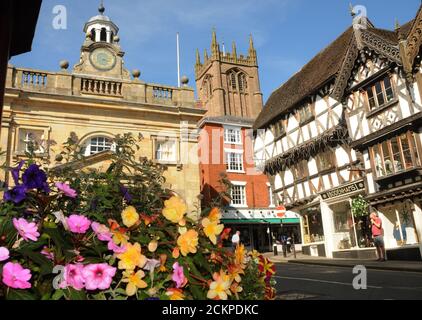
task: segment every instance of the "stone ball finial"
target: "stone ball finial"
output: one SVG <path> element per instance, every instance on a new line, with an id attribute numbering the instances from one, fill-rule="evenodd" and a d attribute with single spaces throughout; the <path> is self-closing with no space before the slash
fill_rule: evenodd
<path id="1" fill-rule="evenodd" d="M 120 37 L 117 35 L 113 37 L 113 41 L 117 43 L 120 42 Z"/>
<path id="2" fill-rule="evenodd" d="M 98 10 L 100 14 L 104 14 L 105 10 L 105 8 L 102 0 L 100 4 L 100 5 L 98 9 Z"/>
<path id="3" fill-rule="evenodd" d="M 61 69 L 66 70 L 67 70 L 69 66 L 69 62 L 66 60 L 61 60 L 59 64 L 61 68 Z"/>
<path id="4" fill-rule="evenodd" d="M 181 82 L 185 87 L 189 82 L 189 79 L 185 74 L 183 77 L 182 75 Z"/>
<path id="5" fill-rule="evenodd" d="M 132 69 L 132 76 L 137 79 L 140 77 L 141 73 L 142 72 L 138 69 L 134 69 L 133 71 Z"/>

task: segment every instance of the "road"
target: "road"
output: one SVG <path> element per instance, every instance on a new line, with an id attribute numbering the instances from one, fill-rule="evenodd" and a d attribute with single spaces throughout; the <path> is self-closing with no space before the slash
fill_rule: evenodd
<path id="1" fill-rule="evenodd" d="M 352 273 L 352 268 L 342 267 L 334 267 L 281 263 L 276 265 L 277 271 L 275 276 L 278 299 L 289 300 L 304 300 L 308 299 L 329 300 L 398 300 L 406 299 L 417 300 L 422 300 L 422 273 L 419 273 L 377 270 L 367 270 L 367 290 L 355 290 L 353 287 L 353 279 L 356 275 Z"/>

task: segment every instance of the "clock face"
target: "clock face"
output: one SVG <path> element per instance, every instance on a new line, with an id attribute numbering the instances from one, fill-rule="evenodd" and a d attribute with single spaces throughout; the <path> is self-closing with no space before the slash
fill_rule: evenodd
<path id="1" fill-rule="evenodd" d="M 116 57 L 115 56 L 112 52 L 108 50 L 103 48 L 98 48 L 100 49 L 96 49 L 91 53 L 90 58 L 90 60 L 93 66 L 97 69 L 103 71 L 111 70 L 115 65 L 116 61 Z"/>

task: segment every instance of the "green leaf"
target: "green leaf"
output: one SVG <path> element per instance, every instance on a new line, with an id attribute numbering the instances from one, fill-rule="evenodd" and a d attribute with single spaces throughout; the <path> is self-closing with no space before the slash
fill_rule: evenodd
<path id="1" fill-rule="evenodd" d="M 51 300 L 59 300 L 64 297 L 64 293 L 62 289 L 58 289 L 60 290 L 56 290 L 51 297 Z"/>
<path id="2" fill-rule="evenodd" d="M 7 300 L 36 300 L 36 298 L 33 294 L 26 290 L 12 289 L 11 288 L 8 292 L 7 296 Z"/>
<path id="3" fill-rule="evenodd" d="M 66 292 L 65 294 L 68 300 L 87 300 L 86 293 L 83 291 L 78 291 L 70 287 L 66 290 Z"/>

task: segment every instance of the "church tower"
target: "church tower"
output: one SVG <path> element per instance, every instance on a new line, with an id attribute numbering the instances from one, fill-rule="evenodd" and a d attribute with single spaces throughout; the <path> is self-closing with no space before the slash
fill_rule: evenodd
<path id="1" fill-rule="evenodd" d="M 123 79 L 130 80 L 130 73 L 125 69 L 123 59 L 124 53 L 119 45 L 120 39 L 118 35 L 119 29 L 112 21 L 109 17 L 104 14 L 105 10 L 102 1 L 98 9 L 99 14 L 90 18 L 88 22 L 84 25 L 85 40 L 81 49 L 81 55 L 79 63 L 74 66 L 74 73 L 87 74 L 93 74 L 100 77 Z"/>
<path id="2" fill-rule="evenodd" d="M 207 117 L 224 116 L 231 116 L 249 119 L 255 119 L 262 109 L 263 105 L 259 81 L 257 55 L 254 46 L 252 36 L 250 36 L 248 53 L 246 56 L 242 54 L 238 55 L 235 42 L 233 42 L 231 52 L 220 51 L 220 46 L 218 42 L 215 30 L 212 33 L 211 51 L 209 56 L 207 50 L 205 49 L 202 62 L 198 49 L 196 53 L 195 74 L 198 97 L 203 106 L 207 111 Z"/>

